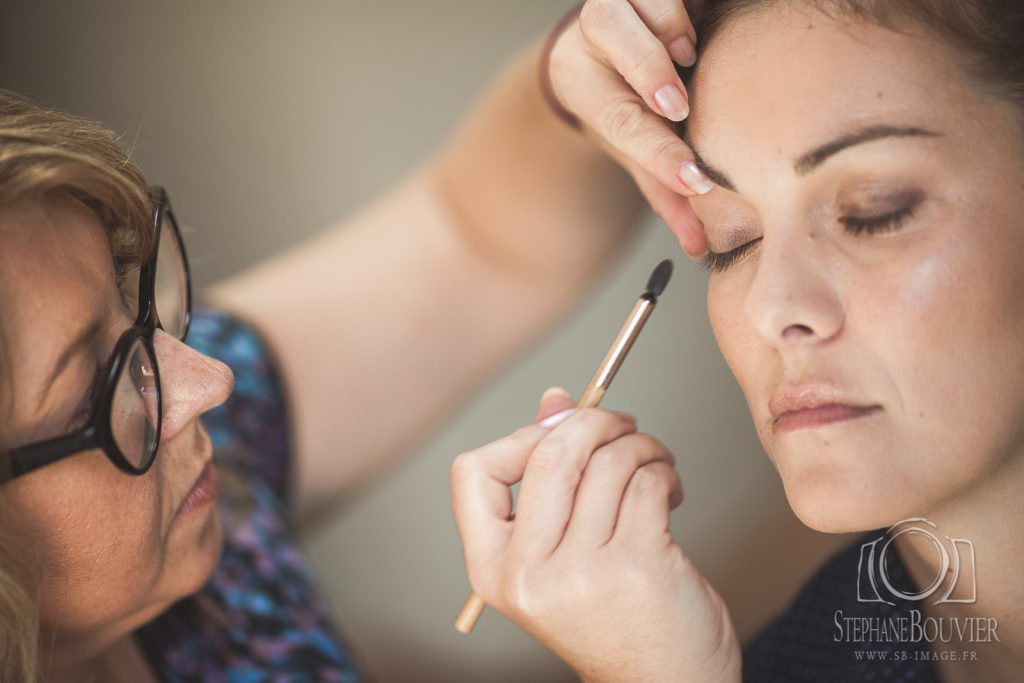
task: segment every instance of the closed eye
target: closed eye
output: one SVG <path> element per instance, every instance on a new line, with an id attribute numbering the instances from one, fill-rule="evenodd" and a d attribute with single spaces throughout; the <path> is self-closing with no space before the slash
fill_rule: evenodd
<path id="1" fill-rule="evenodd" d="M 849 216 L 839 219 L 849 234 L 858 235 L 864 233 L 878 233 L 897 230 L 908 219 L 912 216 L 917 206 L 915 203 L 889 213 L 877 216 L 865 217 Z"/>
<path id="2" fill-rule="evenodd" d="M 702 269 L 709 272 L 716 272 L 724 270 L 736 262 L 742 257 L 757 243 L 761 241 L 762 237 L 759 237 L 740 246 L 726 252 L 713 252 L 709 250 L 707 254 L 702 258 L 701 265 Z"/>
<path id="3" fill-rule="evenodd" d="M 886 214 L 868 217 L 848 216 L 841 218 L 840 222 L 848 233 L 854 236 L 864 234 L 876 234 L 898 230 L 903 224 L 913 216 L 919 202 L 915 202 L 900 209 Z M 753 246 L 763 238 L 759 237 L 727 252 L 715 252 L 709 251 L 702 260 L 701 265 L 702 269 L 709 272 L 718 272 L 726 269 L 735 263 L 747 253 Z"/>

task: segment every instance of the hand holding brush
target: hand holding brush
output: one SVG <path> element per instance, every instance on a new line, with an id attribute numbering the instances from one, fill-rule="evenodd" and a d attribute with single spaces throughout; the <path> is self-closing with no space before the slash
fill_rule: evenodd
<path id="1" fill-rule="evenodd" d="M 567 410 L 570 398 L 548 393 L 537 416 L 547 418 L 456 459 L 452 469 L 453 508 L 474 593 L 460 618 L 460 630 L 467 632 L 479 614 L 473 600 L 490 605 L 540 641 L 573 667 L 584 681 L 740 681 L 739 646 L 724 603 L 686 557 L 669 532 L 670 511 L 682 502 L 682 489 L 671 453 L 653 437 L 638 432 L 633 416 L 596 408 L 658 297 L 639 297 L 575 409 Z M 514 516 L 511 487 L 521 483 Z"/>
<path id="2" fill-rule="evenodd" d="M 673 272 L 673 262 L 667 258 L 659 263 L 649 277 L 645 290 L 637 299 L 604 357 L 583 393 L 577 407 L 582 408 L 596 407 L 600 402 L 626 357 L 657 303 L 658 298 L 665 290 Z M 485 602 L 475 593 L 471 593 L 455 622 L 455 628 L 460 632 L 468 635 L 474 627 L 485 606 Z M 557 424 L 540 421 L 540 425 L 545 427 Z M 552 421 L 558 415 L 547 418 Z"/>

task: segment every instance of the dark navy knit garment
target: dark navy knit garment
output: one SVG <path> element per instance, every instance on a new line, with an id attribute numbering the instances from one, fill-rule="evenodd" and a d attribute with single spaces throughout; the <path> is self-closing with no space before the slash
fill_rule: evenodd
<path id="1" fill-rule="evenodd" d="M 748 683 L 810 683 L 878 681 L 908 683 L 940 683 L 931 648 L 923 639 L 917 642 L 859 632 L 850 627 L 848 619 L 868 618 L 876 625 L 900 623 L 899 618 L 912 619 L 912 610 L 920 610 L 920 603 L 896 598 L 885 592 L 885 597 L 895 604 L 858 601 L 858 581 L 866 587 L 866 572 L 858 573 L 858 564 L 861 560 L 861 544 L 884 535 L 884 529 L 866 535 L 831 558 L 801 591 L 786 611 L 747 645 L 743 654 L 743 680 Z M 915 592 L 907 570 L 896 553 L 889 553 L 886 560 L 887 572 L 893 585 L 906 594 Z M 841 619 L 842 628 L 836 626 L 837 610 Z M 865 588 L 861 594 L 870 595 Z"/>

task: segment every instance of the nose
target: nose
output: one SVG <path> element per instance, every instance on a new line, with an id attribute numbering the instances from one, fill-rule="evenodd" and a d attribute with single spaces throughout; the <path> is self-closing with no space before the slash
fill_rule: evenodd
<path id="1" fill-rule="evenodd" d="M 157 330 L 154 336 L 154 344 L 159 364 L 163 406 L 162 439 L 169 440 L 201 414 L 225 402 L 233 389 L 234 376 L 230 368 L 223 362 L 202 354 L 161 330 Z"/>
<path id="2" fill-rule="evenodd" d="M 841 330 L 845 319 L 845 306 L 839 290 L 837 274 L 830 272 L 827 250 L 809 235 L 795 235 L 784 238 L 762 241 L 755 274 L 744 303 L 744 314 L 761 337 L 778 348 L 813 344 L 830 339 Z"/>

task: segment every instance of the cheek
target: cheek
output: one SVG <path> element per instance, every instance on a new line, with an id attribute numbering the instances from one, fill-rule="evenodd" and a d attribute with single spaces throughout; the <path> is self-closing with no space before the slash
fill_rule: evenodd
<path id="1" fill-rule="evenodd" d="M 24 531 L 23 541 L 40 563 L 41 618 L 44 624 L 59 624 L 60 628 L 70 631 L 110 622 L 138 609 L 161 574 L 163 559 L 161 498 L 155 468 L 142 477 L 132 477 L 117 471 L 100 452 L 80 454 L 11 483 L 21 485 L 12 494 L 12 504 L 19 512 L 19 528 Z"/>
<path id="2" fill-rule="evenodd" d="M 717 343 L 730 368 L 741 383 L 745 368 L 741 362 L 743 356 L 738 352 L 744 345 L 745 331 L 746 326 L 742 318 L 744 291 L 732 284 L 712 276 L 707 287 L 707 304 L 709 320 Z"/>
<path id="3" fill-rule="evenodd" d="M 744 394 L 758 430 L 762 431 L 765 415 L 760 415 L 761 408 L 758 387 L 764 388 L 771 380 L 768 374 L 778 369 L 772 358 L 772 349 L 757 334 L 743 313 L 748 284 L 740 278 L 720 278 L 712 277 L 708 285 L 707 296 L 708 315 L 714 336 L 726 362 Z"/>
<path id="4" fill-rule="evenodd" d="M 889 454 L 893 465 L 914 476 L 923 506 L 934 504 L 992 471 L 1009 447 L 1019 447 L 1020 430 L 1024 424 L 1024 391 L 1018 377 L 1024 365 L 1024 300 L 1021 296 L 1018 260 L 1022 247 L 1018 230 L 995 214 L 955 215 L 949 224 L 930 227 L 930 239 L 906 250 L 883 271 L 874 271 L 860 283 L 863 303 L 858 328 L 864 330 L 881 366 L 891 375 L 890 417 L 898 427 L 896 452 Z"/>

